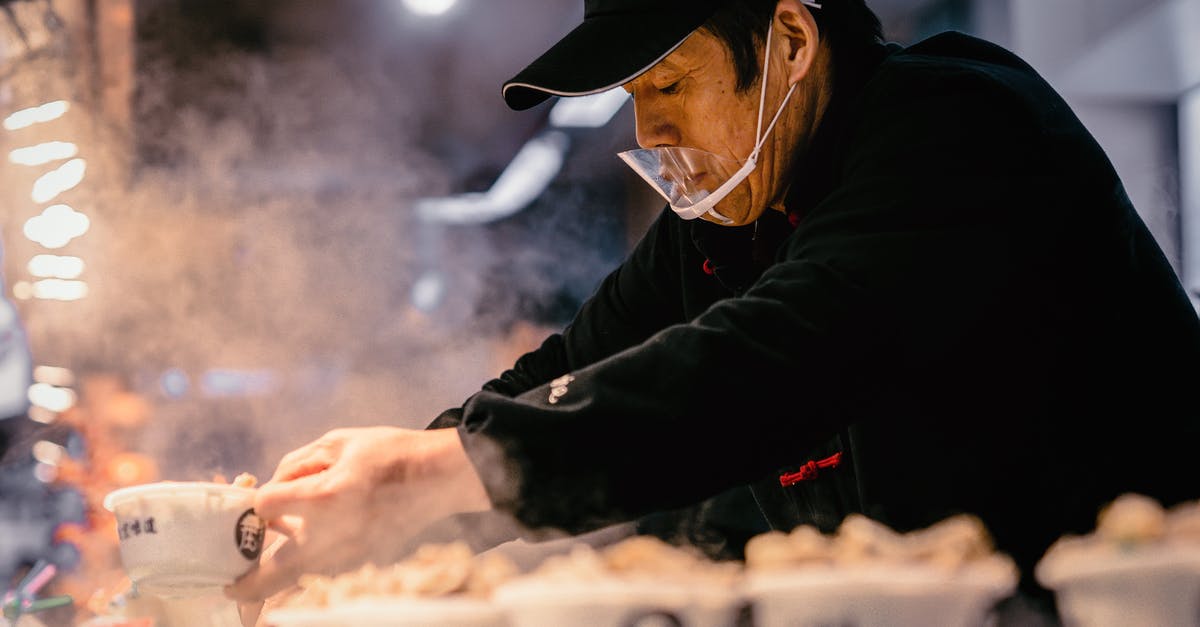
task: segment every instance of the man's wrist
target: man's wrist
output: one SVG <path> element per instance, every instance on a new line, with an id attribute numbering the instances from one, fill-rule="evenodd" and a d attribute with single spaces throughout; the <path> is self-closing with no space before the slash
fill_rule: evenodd
<path id="1" fill-rule="evenodd" d="M 488 510 L 492 508 L 492 503 L 478 472 L 467 453 L 457 429 L 452 428 L 430 430 L 436 439 L 430 460 L 432 473 L 445 488 L 454 500 L 460 512 Z"/>

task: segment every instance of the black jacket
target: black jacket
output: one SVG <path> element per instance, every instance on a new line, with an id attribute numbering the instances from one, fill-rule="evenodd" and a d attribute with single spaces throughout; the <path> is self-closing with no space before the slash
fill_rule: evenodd
<path id="1" fill-rule="evenodd" d="M 495 503 L 528 524 L 578 530 L 693 503 L 739 485 L 751 484 L 770 525 L 784 529 L 807 521 L 831 530 L 847 512 L 859 511 L 903 531 L 961 512 L 978 514 L 1027 574 L 1049 544 L 1063 533 L 1089 531 L 1100 506 L 1125 491 L 1143 492 L 1169 504 L 1200 496 L 1200 424 L 1194 390 L 1200 378 L 1200 323 L 1179 282 L 1133 208 L 1106 156 L 1059 96 L 1027 64 L 996 46 L 958 34 L 944 34 L 903 50 L 885 50 L 863 68 L 842 73 L 829 112 L 799 166 L 786 203 L 796 229 L 777 211 L 754 227 L 726 228 L 663 213 L 624 263 L 608 276 L 571 324 L 436 424 L 455 424 Z M 778 477 L 841 452 L 840 462 L 785 490 Z"/>

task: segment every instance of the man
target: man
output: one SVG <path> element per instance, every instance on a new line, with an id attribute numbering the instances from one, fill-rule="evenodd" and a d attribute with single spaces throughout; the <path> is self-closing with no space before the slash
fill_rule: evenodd
<path id="1" fill-rule="evenodd" d="M 831 531 L 847 513 L 862 512 L 902 531 L 924 526 L 961 511 L 979 515 L 1023 570 L 1023 586 L 1033 590 L 1031 567 L 1059 535 L 1090 530 L 1099 507 L 1123 492 L 1145 493 L 1169 504 L 1197 497 L 1199 419 L 1188 391 L 1200 375 L 1200 324 L 1178 281 L 1131 205 L 1105 155 L 1059 97 L 1026 64 L 1000 48 L 962 35 L 946 33 L 906 49 L 880 44 L 877 19 L 857 0 L 585 0 L 585 22 L 505 86 L 504 97 L 513 108 L 529 108 L 549 95 L 580 95 L 622 85 L 633 94 L 640 150 L 623 155 L 670 203 L 627 260 L 606 279 L 571 324 L 424 433 L 388 428 L 337 431 L 286 456 L 260 494 L 256 509 L 293 540 L 230 590 L 238 598 L 262 598 L 306 571 L 336 571 L 368 558 L 400 530 L 419 527 L 450 513 L 496 508 L 532 527 L 580 531 L 698 502 L 736 486 L 751 484 L 762 515 L 776 529 L 810 523 Z"/>

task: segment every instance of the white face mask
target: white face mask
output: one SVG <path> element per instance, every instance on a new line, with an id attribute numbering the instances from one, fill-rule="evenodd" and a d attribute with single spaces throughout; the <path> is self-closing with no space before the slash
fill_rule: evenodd
<path id="1" fill-rule="evenodd" d="M 659 193 L 681 218 L 688 220 L 710 215 L 720 222 L 729 224 L 734 221 L 714 210 L 716 205 L 753 172 L 762 146 L 795 89 L 796 83 L 790 87 L 765 132 L 761 131 L 768 74 L 772 25 L 768 27 L 757 123 L 755 147 L 744 163 L 695 148 L 677 147 L 662 147 L 632 150 L 619 153 L 619 157 Z"/>

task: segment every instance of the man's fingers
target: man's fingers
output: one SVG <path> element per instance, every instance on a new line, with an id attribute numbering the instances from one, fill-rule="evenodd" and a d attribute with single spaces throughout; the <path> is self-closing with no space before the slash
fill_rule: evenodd
<path id="1" fill-rule="evenodd" d="M 270 482 L 287 481 L 295 478 L 312 474 L 328 468 L 336 459 L 335 451 L 331 450 L 331 445 L 326 439 L 319 439 L 286 454 L 282 457 Z"/>
<path id="2" fill-rule="evenodd" d="M 265 604 L 262 600 L 256 602 L 242 603 L 238 603 L 238 610 L 243 627 L 254 627 L 258 624 L 258 620 L 261 614 Z"/>
<path id="3" fill-rule="evenodd" d="M 260 601 L 293 585 L 302 573 L 296 543 L 286 541 L 270 558 L 260 561 L 258 566 L 238 579 L 235 583 L 225 588 L 225 596 L 242 603 L 248 603 Z"/>
<path id="4" fill-rule="evenodd" d="M 286 534 L 289 524 L 284 518 L 290 516 L 304 517 L 316 508 L 324 506 L 329 492 L 324 487 L 326 476 L 318 474 L 307 476 L 284 482 L 272 482 L 265 484 L 257 490 L 254 505 L 255 512 L 261 517 L 271 522 L 272 526 Z"/>
<path id="5" fill-rule="evenodd" d="M 300 533 L 303 527 L 303 519 L 297 516 L 291 515 L 284 515 L 274 519 L 268 520 L 268 530 L 272 532 L 277 532 L 278 541 L 294 538 Z"/>
<path id="6" fill-rule="evenodd" d="M 286 465 L 282 462 L 269 482 L 284 482 L 314 474 L 326 470 L 337 460 L 327 451 L 318 451 L 306 458 L 294 460 Z"/>

